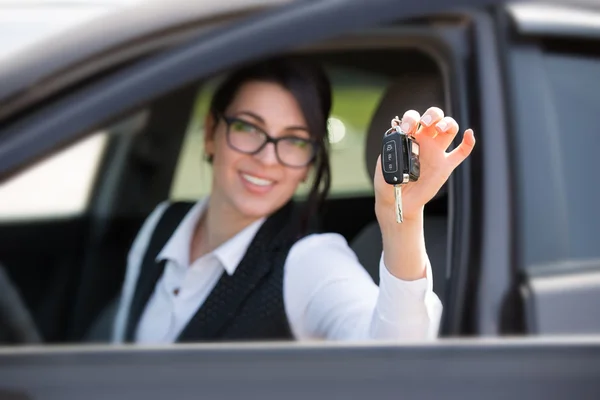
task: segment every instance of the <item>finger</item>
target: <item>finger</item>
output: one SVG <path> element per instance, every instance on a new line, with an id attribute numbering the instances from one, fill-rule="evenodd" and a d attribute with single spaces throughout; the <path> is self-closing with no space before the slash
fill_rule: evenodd
<path id="1" fill-rule="evenodd" d="M 382 173 L 381 170 L 381 155 L 379 155 L 376 162 L 375 167 L 374 176 L 378 176 L 377 175 Z"/>
<path id="2" fill-rule="evenodd" d="M 420 119 L 420 115 L 417 111 L 413 110 L 409 110 L 404 113 L 402 119 L 402 123 L 400 127 L 403 132 L 409 134 L 415 134 L 417 126 Z"/>
<path id="3" fill-rule="evenodd" d="M 435 126 L 437 133 L 436 141 L 442 144 L 443 149 L 447 149 L 454 139 L 459 130 L 459 126 L 457 122 L 451 117 L 443 117 Z"/>
<path id="4" fill-rule="evenodd" d="M 474 133 L 472 129 L 468 129 L 463 135 L 463 139 L 459 146 L 455 149 L 449 153 L 448 158 L 453 166 L 453 169 L 457 167 L 470 155 L 475 145 L 475 140 Z"/>
<path id="5" fill-rule="evenodd" d="M 437 131 L 434 126 L 444 117 L 444 112 L 440 108 L 436 107 L 430 107 L 423 115 L 420 120 L 421 126 L 419 133 L 425 134 L 433 137 L 437 135 Z"/>

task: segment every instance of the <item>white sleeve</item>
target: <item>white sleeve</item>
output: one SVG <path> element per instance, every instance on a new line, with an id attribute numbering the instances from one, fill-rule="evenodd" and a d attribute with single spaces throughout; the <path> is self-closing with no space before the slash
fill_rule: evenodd
<path id="1" fill-rule="evenodd" d="M 441 303 L 432 290 L 431 267 L 427 264 L 427 277 L 416 281 L 403 281 L 391 275 L 383 264 L 383 256 L 380 260 L 380 287 L 376 285 L 358 260 L 355 254 L 340 234 L 311 234 L 294 244 L 286 260 L 284 279 L 284 299 L 286 311 L 293 333 L 297 339 L 364 340 L 373 339 L 393 340 L 426 339 L 436 337 L 441 314 Z"/>
<path id="2" fill-rule="evenodd" d="M 121 293 L 118 309 L 115 318 L 113 329 L 112 343 L 123 343 L 127 318 L 135 290 L 136 284 L 140 273 L 141 265 L 150 238 L 160 218 L 170 203 L 166 201 L 159 204 L 153 211 L 145 221 L 137 235 L 128 254 L 125 278 Z"/>

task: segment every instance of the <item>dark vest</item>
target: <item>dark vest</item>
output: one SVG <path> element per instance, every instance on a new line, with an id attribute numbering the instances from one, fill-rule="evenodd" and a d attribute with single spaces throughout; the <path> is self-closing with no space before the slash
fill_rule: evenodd
<path id="1" fill-rule="evenodd" d="M 275 340 L 289 340 L 293 338 L 284 308 L 283 293 L 283 282 L 284 264 L 290 248 L 300 237 L 299 221 L 294 210 L 294 206 L 291 202 L 267 219 L 256 234 L 233 275 L 224 273 L 203 304 L 193 316 L 178 338 L 177 342 Z M 164 271 L 166 261 L 158 262 L 154 260 L 194 203 L 177 202 L 170 205 L 157 224 L 146 251 L 131 306 L 126 329 L 125 340 L 132 343 L 137 325 L 159 279 Z"/>

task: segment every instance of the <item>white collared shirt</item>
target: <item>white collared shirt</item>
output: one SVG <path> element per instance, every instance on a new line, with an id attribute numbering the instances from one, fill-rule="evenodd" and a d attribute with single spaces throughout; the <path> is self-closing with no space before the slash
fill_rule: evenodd
<path id="1" fill-rule="evenodd" d="M 307 340 L 314 339 L 350 340 L 382 339 L 386 340 L 429 339 L 436 337 L 442 310 L 441 302 L 432 290 L 431 267 L 428 260 L 426 278 L 413 281 L 403 281 L 390 274 L 383 262 L 383 253 L 380 259 L 380 283 L 378 287 L 362 266 L 342 235 L 332 233 L 310 234 L 295 243 L 290 250 L 284 266 L 283 293 L 285 310 L 295 339 Z M 135 336 L 137 343 L 172 343 L 206 299 L 223 273 L 233 274 L 255 235 L 265 219 L 254 222 L 215 250 L 190 263 L 190 246 L 195 227 L 207 205 L 207 199 L 202 199 L 190 210 L 157 257 L 157 261 L 167 260 L 164 272 L 158 282 L 141 317 Z M 168 204 L 165 202 L 158 206 L 146 221 L 129 252 L 127 270 L 113 333 L 113 342 L 123 342 L 126 322 L 147 244 L 155 226 Z"/>

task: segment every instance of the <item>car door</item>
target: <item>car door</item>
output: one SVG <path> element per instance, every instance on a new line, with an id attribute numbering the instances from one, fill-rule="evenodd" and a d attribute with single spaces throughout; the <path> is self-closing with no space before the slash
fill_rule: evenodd
<path id="1" fill-rule="evenodd" d="M 155 400 L 169 397 L 225 399 L 255 398 L 279 400 L 283 398 L 292 400 L 341 398 L 346 399 L 389 398 L 475 400 L 484 399 L 596 399 L 600 389 L 597 372 L 600 368 L 600 341 L 596 338 L 582 338 L 576 342 L 553 340 L 458 341 L 434 345 L 348 344 L 331 346 L 309 343 L 298 346 L 265 344 L 243 345 L 188 345 L 175 348 L 147 349 L 102 349 L 23 352 L 0 349 L 0 397 L 10 399 L 95 399 L 118 398 Z"/>
<path id="2" fill-rule="evenodd" d="M 499 17 L 500 24 L 508 28 L 501 39 L 506 50 L 503 62 L 508 80 L 508 97 L 513 135 L 511 142 L 515 175 L 515 224 L 517 255 L 514 261 L 515 272 L 518 276 L 514 286 L 524 306 L 524 329 L 531 334 L 588 334 L 600 332 L 600 318 L 596 310 L 600 304 L 600 213 L 597 206 L 600 200 L 597 172 L 600 168 L 597 155 L 600 144 L 596 119 L 600 112 L 600 72 L 599 31 L 600 14 L 597 8 L 569 8 L 554 6 L 519 5 L 510 7 L 507 13 Z"/>
<path id="3" fill-rule="evenodd" d="M 171 395 L 195 397 L 200 393 L 219 398 L 253 396 L 264 398 L 305 398 L 309 396 L 355 398 L 378 395 L 388 397 L 396 395 L 461 398 L 527 397 L 561 394 L 584 397 L 599 390 L 595 373 L 600 363 L 598 339 L 587 339 L 577 343 L 520 341 L 509 343 L 446 343 L 437 345 L 349 344 L 262 345 L 178 346 L 167 349 L 147 349 L 95 347 L 0 349 L 0 395 L 41 398 L 97 397 L 160 398 Z M 120 121 L 118 116 L 132 116 L 158 101 L 203 78 L 244 61 L 309 44 L 362 28 L 370 27 L 451 7 L 445 2 L 405 2 L 405 8 L 398 8 L 395 1 L 359 2 L 326 2 L 298 2 L 240 22 L 226 30 L 211 33 L 97 76 L 12 118 L 0 131 L 0 176 L 6 178 L 43 156 L 90 135 L 97 127 Z M 480 5 L 485 2 L 457 1 L 453 5 Z"/>

